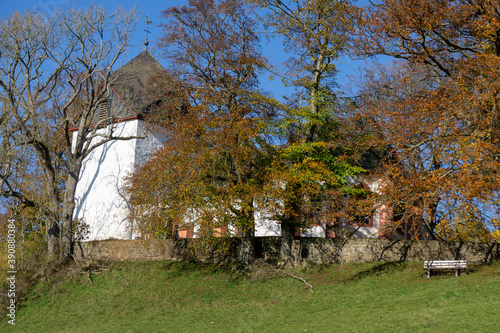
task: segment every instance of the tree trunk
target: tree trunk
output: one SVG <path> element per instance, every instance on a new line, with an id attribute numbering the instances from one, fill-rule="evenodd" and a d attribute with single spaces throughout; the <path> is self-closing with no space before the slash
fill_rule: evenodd
<path id="1" fill-rule="evenodd" d="M 310 105 L 312 116 L 313 122 L 309 129 L 308 137 L 306 138 L 306 142 L 313 142 L 315 139 L 315 135 L 317 130 L 317 126 L 315 117 L 319 115 L 320 110 L 319 103 L 320 105 L 319 95 L 320 83 L 323 73 L 324 60 L 325 60 L 324 56 L 320 54 L 315 61 L 314 68 L 314 73 L 311 86 L 310 95 Z"/>
<path id="2" fill-rule="evenodd" d="M 48 228 L 47 233 L 48 238 L 47 253 L 47 259 L 49 263 L 58 260 L 60 253 L 60 245 L 59 241 L 60 229 L 58 223 L 51 220 L 50 223 L 51 224 Z"/>
<path id="3" fill-rule="evenodd" d="M 248 202 L 248 208 L 243 209 L 241 218 L 242 217 L 244 221 L 242 228 L 243 235 L 241 239 L 241 244 L 239 254 L 239 261 L 246 265 L 247 265 L 256 258 L 255 247 L 255 229 L 253 199 Z"/>
<path id="4" fill-rule="evenodd" d="M 298 201 L 300 197 L 300 185 L 294 184 L 290 186 L 289 185 L 288 189 L 290 196 L 286 199 L 284 204 L 286 213 L 281 222 L 281 242 L 280 257 L 284 262 L 286 264 L 292 263 L 292 249 L 295 231 L 296 226 L 297 227 L 300 220 L 300 204 Z"/>
<path id="5" fill-rule="evenodd" d="M 256 256 L 255 251 L 255 239 L 254 235 L 255 231 L 254 228 L 247 228 L 243 233 L 241 240 L 241 244 L 239 254 L 239 261 L 246 265 L 248 265 L 251 261 L 255 259 Z"/>
<path id="6" fill-rule="evenodd" d="M 59 258 L 59 263 L 64 264 L 70 260 L 73 253 L 73 236 L 72 231 L 73 223 L 72 225 L 73 219 L 73 213 L 75 205 L 70 203 L 65 202 L 63 208 L 62 224 L 61 245 L 60 253 Z"/>
<path id="7" fill-rule="evenodd" d="M 292 248 L 294 236 L 295 228 L 295 224 L 287 220 L 286 221 L 282 221 L 281 226 L 281 241 L 280 258 L 286 263 L 292 263 Z"/>
<path id="8" fill-rule="evenodd" d="M 55 175 L 52 169 L 46 169 L 47 181 L 47 193 L 49 193 L 48 219 L 47 232 L 48 241 L 47 248 L 47 259 L 48 263 L 52 264 L 57 263 L 60 253 L 60 235 L 59 214 L 60 204 L 59 193 L 55 179 Z"/>
<path id="9" fill-rule="evenodd" d="M 75 206 L 75 194 L 80 170 L 81 162 L 77 161 L 75 166 L 69 173 L 66 185 L 66 189 L 63 203 L 62 218 L 61 251 L 60 250 L 59 262 L 64 264 L 70 260 L 73 254 L 74 245 L 73 242 L 73 217 Z"/>

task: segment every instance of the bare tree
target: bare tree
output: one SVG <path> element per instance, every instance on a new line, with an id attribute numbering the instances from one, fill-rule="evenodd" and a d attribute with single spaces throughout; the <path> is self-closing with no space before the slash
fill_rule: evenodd
<path id="1" fill-rule="evenodd" d="M 130 139 L 113 135 L 112 119 L 106 117 L 95 123 L 94 114 L 106 95 L 112 69 L 125 51 L 135 25 L 135 12 L 118 9 L 112 14 L 106 13 L 103 8 L 91 6 L 87 9 L 67 9 L 47 15 L 36 12 L 16 13 L 0 22 L 0 126 L 1 130 L 0 185 L 1 195 L 5 198 L 15 198 L 16 203 L 26 206 L 37 206 L 45 211 L 49 260 L 60 263 L 67 261 L 72 255 L 72 237 L 75 190 L 83 160 L 92 150 L 108 141 Z M 35 173 L 41 176 L 41 184 L 29 184 L 27 177 Z M 37 188 L 45 195 L 35 198 L 33 188 Z M 98 130 L 105 125 L 109 126 L 106 134 Z M 30 156 L 36 157 L 36 163 L 30 160 Z"/>

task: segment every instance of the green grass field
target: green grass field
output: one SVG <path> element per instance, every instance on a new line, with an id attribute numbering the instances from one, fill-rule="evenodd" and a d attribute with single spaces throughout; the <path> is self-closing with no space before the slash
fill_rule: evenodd
<path id="1" fill-rule="evenodd" d="M 315 288 L 313 293 L 302 281 L 289 277 L 266 279 L 264 274 L 236 273 L 229 268 L 219 268 L 213 265 L 172 262 L 125 262 L 111 264 L 100 275 L 92 275 L 93 285 L 84 273 L 52 283 L 51 287 L 37 285 L 18 310 L 15 328 L 3 318 L 0 327 L 1 332 L 410 332 L 414 331 L 433 332 L 500 332 L 500 263 L 473 266 L 458 279 L 450 272 L 438 273 L 430 279 L 426 278 L 422 263 L 380 263 L 336 265 L 295 270 L 294 274 L 303 278 Z"/>

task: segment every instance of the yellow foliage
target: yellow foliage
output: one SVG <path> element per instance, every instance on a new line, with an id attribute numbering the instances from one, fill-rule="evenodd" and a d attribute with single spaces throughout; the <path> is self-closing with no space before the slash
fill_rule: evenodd
<path id="1" fill-rule="evenodd" d="M 492 234 L 492 240 L 496 242 L 500 242 L 500 230 L 495 230 Z"/>

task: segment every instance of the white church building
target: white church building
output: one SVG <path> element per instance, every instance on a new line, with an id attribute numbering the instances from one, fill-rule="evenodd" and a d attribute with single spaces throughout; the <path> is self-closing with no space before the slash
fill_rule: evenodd
<path id="1" fill-rule="evenodd" d="M 162 136 L 146 131 L 143 117 L 150 107 L 157 100 L 148 99 L 145 91 L 148 81 L 165 70 L 160 64 L 146 49 L 111 75 L 107 91 L 106 101 L 99 106 L 100 110 L 93 123 L 98 122 L 98 117 L 113 117 L 113 122 L 98 131 L 108 132 L 113 131 L 113 136 L 128 137 L 144 137 L 138 139 L 116 140 L 105 143 L 92 151 L 83 163 L 75 195 L 76 206 L 74 218 L 82 221 L 89 226 L 88 240 L 121 239 L 135 239 L 133 224 L 128 221 L 129 206 L 126 197 L 121 189 L 127 176 L 148 159 L 162 144 Z"/>
<path id="2" fill-rule="evenodd" d="M 107 99 L 100 107 L 95 123 L 102 117 L 113 117 L 113 122 L 99 130 L 105 132 L 113 131 L 113 136 L 130 137 L 142 137 L 132 139 L 110 141 L 93 150 L 85 160 L 81 170 L 75 198 L 76 207 L 74 217 L 89 226 L 89 232 L 85 240 L 132 239 L 140 237 L 136 232 L 132 221 L 129 221 L 129 207 L 127 198 L 122 189 L 126 178 L 145 162 L 162 144 L 164 137 L 145 130 L 144 117 L 155 103 L 159 102 L 145 93 L 149 81 L 166 70 L 158 62 L 146 49 L 111 75 Z M 356 237 L 388 237 L 383 234 L 382 228 L 388 218 L 380 211 L 370 218 L 370 224 L 356 229 Z M 256 221 L 255 236 L 280 236 L 281 231 L 280 225 L 260 212 L 256 212 L 255 221 Z M 336 237 L 323 225 L 299 231 L 301 237 Z M 190 232 L 179 232 L 179 237 L 196 237 L 197 226 L 193 225 Z"/>

